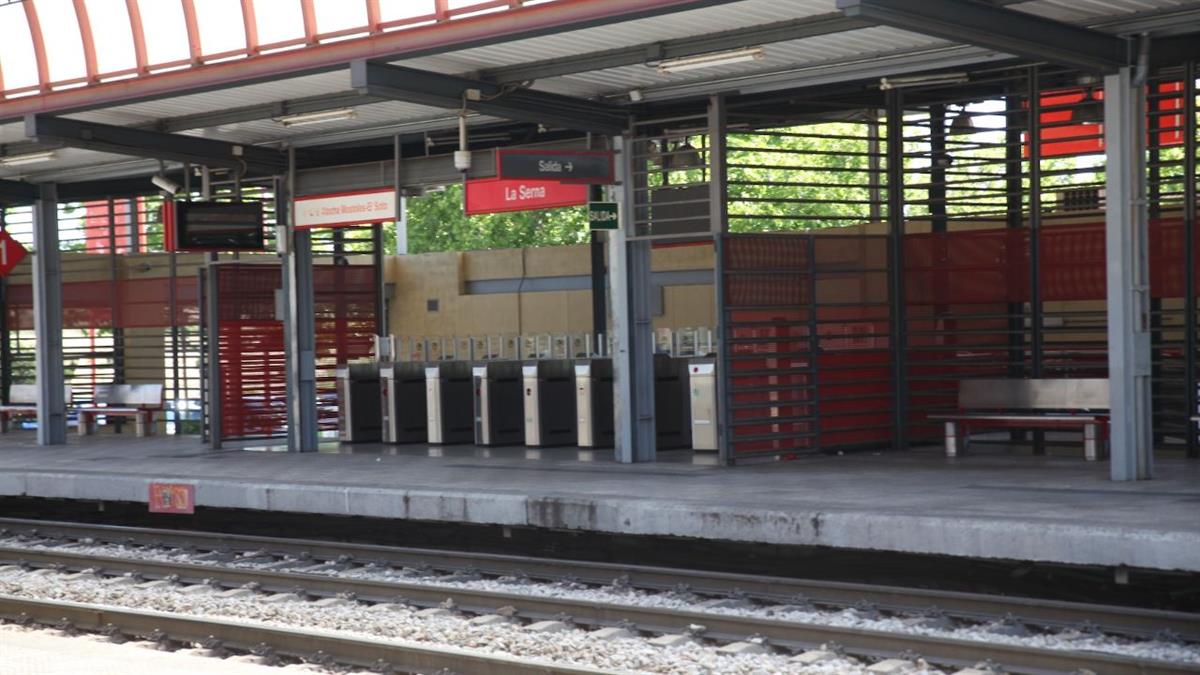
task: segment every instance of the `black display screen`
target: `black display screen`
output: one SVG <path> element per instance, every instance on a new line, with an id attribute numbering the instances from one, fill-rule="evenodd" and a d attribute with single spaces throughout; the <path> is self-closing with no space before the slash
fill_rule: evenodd
<path id="1" fill-rule="evenodd" d="M 175 241 L 178 250 L 235 251 L 264 250 L 265 244 L 262 203 L 258 202 L 221 203 L 217 202 L 177 202 L 175 206 Z"/>

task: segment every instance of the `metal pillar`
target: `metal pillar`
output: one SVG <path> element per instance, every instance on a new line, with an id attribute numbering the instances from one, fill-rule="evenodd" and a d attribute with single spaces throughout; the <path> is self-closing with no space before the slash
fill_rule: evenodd
<path id="1" fill-rule="evenodd" d="M 63 328 L 62 276 L 57 213 L 57 188 L 52 184 L 43 184 L 33 210 L 35 255 L 33 262 L 33 291 L 36 351 L 35 358 L 38 390 L 37 405 L 38 426 L 37 431 L 37 443 L 44 446 L 65 444 L 67 423 L 64 397 Z"/>
<path id="2" fill-rule="evenodd" d="M 11 403 L 8 398 L 13 378 L 12 367 L 11 338 L 8 321 L 9 286 L 7 277 L 0 277 L 0 405 Z M 0 233 L 6 230 L 6 208 L 0 203 Z"/>
<path id="3" fill-rule="evenodd" d="M 375 278 L 375 334 L 382 337 L 388 335 L 386 300 L 385 293 L 386 285 L 384 244 L 382 223 L 373 223 L 372 228 L 372 235 L 373 263 Z"/>
<path id="4" fill-rule="evenodd" d="M 632 148 L 625 138 L 614 138 L 613 148 L 618 154 L 616 190 L 619 204 L 619 228 L 608 233 L 609 287 L 613 341 L 613 363 L 615 418 L 615 457 L 618 462 L 627 463 L 655 461 L 656 457 L 656 438 L 654 398 L 653 340 L 650 305 L 650 241 L 630 241 L 626 238 L 634 220 Z"/>
<path id="5" fill-rule="evenodd" d="M 289 149 L 289 177 L 276 193 L 277 219 L 280 224 L 279 235 L 287 239 L 287 248 L 284 258 L 285 328 L 286 374 L 288 405 L 288 452 L 315 452 L 318 448 L 318 433 L 316 395 L 313 263 L 310 231 L 295 229 L 292 225 L 292 197 L 294 193 L 295 171 L 294 149 Z"/>
<path id="6" fill-rule="evenodd" d="M 944 104 L 932 104 L 929 109 L 930 179 L 927 195 L 931 221 L 931 230 L 936 233 L 946 232 L 947 227 L 947 182 L 946 169 L 951 158 L 947 151 L 946 136 L 946 108 Z M 960 115 L 967 115 L 965 105 Z"/>
<path id="7" fill-rule="evenodd" d="M 1185 336 L 1185 381 L 1187 412 L 1188 417 L 1200 413 L 1197 388 L 1197 337 L 1196 268 L 1197 261 L 1195 253 L 1196 235 L 1195 230 L 1197 213 L 1196 106 L 1196 69 L 1194 61 L 1185 64 L 1184 79 L 1184 224 Z M 1189 421 L 1187 427 L 1187 457 L 1192 458 L 1200 457 L 1196 424 Z"/>
<path id="8" fill-rule="evenodd" d="M 904 171 L 903 104 L 900 91 L 894 89 L 887 91 L 886 169 L 887 173 L 888 264 L 889 296 L 891 311 L 890 347 L 892 354 L 893 402 L 893 445 L 895 449 L 907 448 L 908 407 L 906 353 L 906 299 L 904 285 L 904 257 L 903 252 L 905 229 L 904 200 Z"/>
<path id="9" fill-rule="evenodd" d="M 1151 478 L 1152 470 L 1151 386 L 1148 254 L 1148 216 L 1146 202 L 1145 122 L 1146 110 L 1144 83 L 1135 81 L 1133 67 L 1123 67 L 1115 74 L 1105 76 L 1106 219 L 1107 309 L 1111 414 L 1111 479 L 1121 481 Z"/>

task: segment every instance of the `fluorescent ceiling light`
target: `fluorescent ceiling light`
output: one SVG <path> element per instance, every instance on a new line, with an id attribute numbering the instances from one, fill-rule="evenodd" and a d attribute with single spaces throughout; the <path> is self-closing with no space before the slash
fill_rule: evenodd
<path id="1" fill-rule="evenodd" d="M 762 60 L 765 56 L 765 50 L 760 47 L 751 47 L 730 51 L 711 53 L 665 60 L 659 63 L 657 71 L 661 74 L 667 74 L 720 66 L 743 62 Z"/>
<path id="2" fill-rule="evenodd" d="M 15 166 L 42 162 L 54 159 L 57 154 L 53 151 L 38 152 L 8 156 L 0 157 L 0 166 Z"/>
<path id="3" fill-rule="evenodd" d="M 345 120 L 352 119 L 357 116 L 355 108 L 343 108 L 339 109 L 296 114 L 280 117 L 277 121 L 286 127 L 299 126 Z"/>
<path id="4" fill-rule="evenodd" d="M 892 77 L 881 78 L 879 86 L 881 90 L 897 89 L 907 87 L 949 84 L 962 84 L 970 81 L 968 74 L 959 72 L 957 73 L 942 73 L 923 75 Z"/>

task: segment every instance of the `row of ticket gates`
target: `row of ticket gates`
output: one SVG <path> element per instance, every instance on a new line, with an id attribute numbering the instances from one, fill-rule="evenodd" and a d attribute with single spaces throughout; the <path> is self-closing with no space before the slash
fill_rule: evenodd
<path id="1" fill-rule="evenodd" d="M 573 446 L 588 448 L 614 446 L 614 394 L 612 360 L 605 358 L 512 361 L 371 362 L 349 364 L 338 368 L 339 440 L 346 442 L 469 444 L 484 446 L 523 445 L 532 447 Z M 712 358 L 683 358 L 655 355 L 655 412 L 658 448 L 717 449 L 715 365 Z"/>

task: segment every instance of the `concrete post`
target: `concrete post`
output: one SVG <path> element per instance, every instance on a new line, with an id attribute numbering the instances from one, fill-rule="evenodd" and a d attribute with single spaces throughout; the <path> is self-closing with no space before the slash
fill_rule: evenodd
<path id="1" fill-rule="evenodd" d="M 656 456 L 656 433 L 654 411 L 653 337 L 650 308 L 650 241 L 629 241 L 628 234 L 633 225 L 632 145 L 623 138 L 614 138 L 613 148 L 617 153 L 617 200 L 619 204 L 619 229 L 608 232 L 609 288 L 613 346 L 615 458 L 619 462 L 626 463 L 655 461 Z"/>
<path id="2" fill-rule="evenodd" d="M 1111 478 L 1115 481 L 1149 479 L 1152 472 L 1150 305 L 1148 265 L 1148 215 L 1145 196 L 1146 187 L 1145 136 L 1146 105 L 1144 83 L 1134 81 L 1134 68 L 1126 67 L 1105 78 L 1106 217 L 1107 311 L 1111 421 Z"/>
<path id="3" fill-rule="evenodd" d="M 37 432 L 38 445 L 65 445 L 67 424 L 64 393 L 62 276 L 57 214 L 57 190 L 53 184 L 43 184 L 33 210 L 34 224 L 33 296 L 36 346 L 35 363 L 38 389 L 37 406 L 38 427 Z"/>

